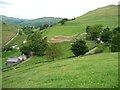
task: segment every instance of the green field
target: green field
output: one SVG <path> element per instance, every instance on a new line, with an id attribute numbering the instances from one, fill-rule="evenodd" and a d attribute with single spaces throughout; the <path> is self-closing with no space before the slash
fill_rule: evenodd
<path id="1" fill-rule="evenodd" d="M 91 55 L 83 57 L 79 57 L 68 59 L 58 60 L 53 62 L 39 63 L 32 63 L 32 66 L 30 62 L 38 62 L 38 60 L 40 61 L 44 58 L 34 58 L 23 64 L 26 64 L 23 66 L 19 66 L 18 64 L 18 68 L 14 68 L 13 66 L 12 70 L 5 72 L 3 72 L 3 88 L 117 88 L 118 82 L 118 53 L 107 53 L 105 54 Z"/>

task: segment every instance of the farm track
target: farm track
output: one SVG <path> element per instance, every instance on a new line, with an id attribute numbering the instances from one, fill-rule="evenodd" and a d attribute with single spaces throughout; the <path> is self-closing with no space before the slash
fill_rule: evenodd
<path id="1" fill-rule="evenodd" d="M 78 36 L 86 34 L 87 33 L 78 33 L 80 34 L 76 34 L 71 36 L 55 36 L 49 40 L 48 41 L 48 42 L 55 43 L 66 42 L 70 42 L 76 40 Z"/>

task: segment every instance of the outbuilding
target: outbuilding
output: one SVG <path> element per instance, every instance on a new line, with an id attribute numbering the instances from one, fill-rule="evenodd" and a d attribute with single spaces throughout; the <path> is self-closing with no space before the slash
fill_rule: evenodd
<path id="1" fill-rule="evenodd" d="M 12 66 L 18 63 L 20 63 L 20 59 L 19 61 L 18 57 L 14 57 L 12 58 L 8 58 L 6 63 L 7 65 L 8 66 Z"/>

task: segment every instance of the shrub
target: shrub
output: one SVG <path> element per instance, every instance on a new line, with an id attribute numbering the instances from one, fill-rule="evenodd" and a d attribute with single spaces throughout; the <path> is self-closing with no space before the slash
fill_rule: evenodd
<path id="1" fill-rule="evenodd" d="M 75 56 L 84 55 L 88 50 L 88 48 L 85 41 L 83 40 L 77 40 L 77 41 L 73 43 L 71 49 Z"/>

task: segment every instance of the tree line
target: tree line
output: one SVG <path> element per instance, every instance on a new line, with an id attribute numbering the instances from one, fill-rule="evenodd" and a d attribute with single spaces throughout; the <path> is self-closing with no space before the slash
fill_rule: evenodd
<path id="1" fill-rule="evenodd" d="M 86 38 L 90 40 L 97 40 L 99 37 L 99 40 L 103 42 L 104 43 L 106 44 L 104 45 L 110 46 L 111 51 L 114 52 L 119 52 L 120 50 L 120 27 L 117 27 L 112 30 L 111 31 L 109 27 L 103 28 L 103 25 L 99 24 L 95 24 L 97 25 L 88 26 L 86 27 L 86 31 L 87 33 Z"/>

